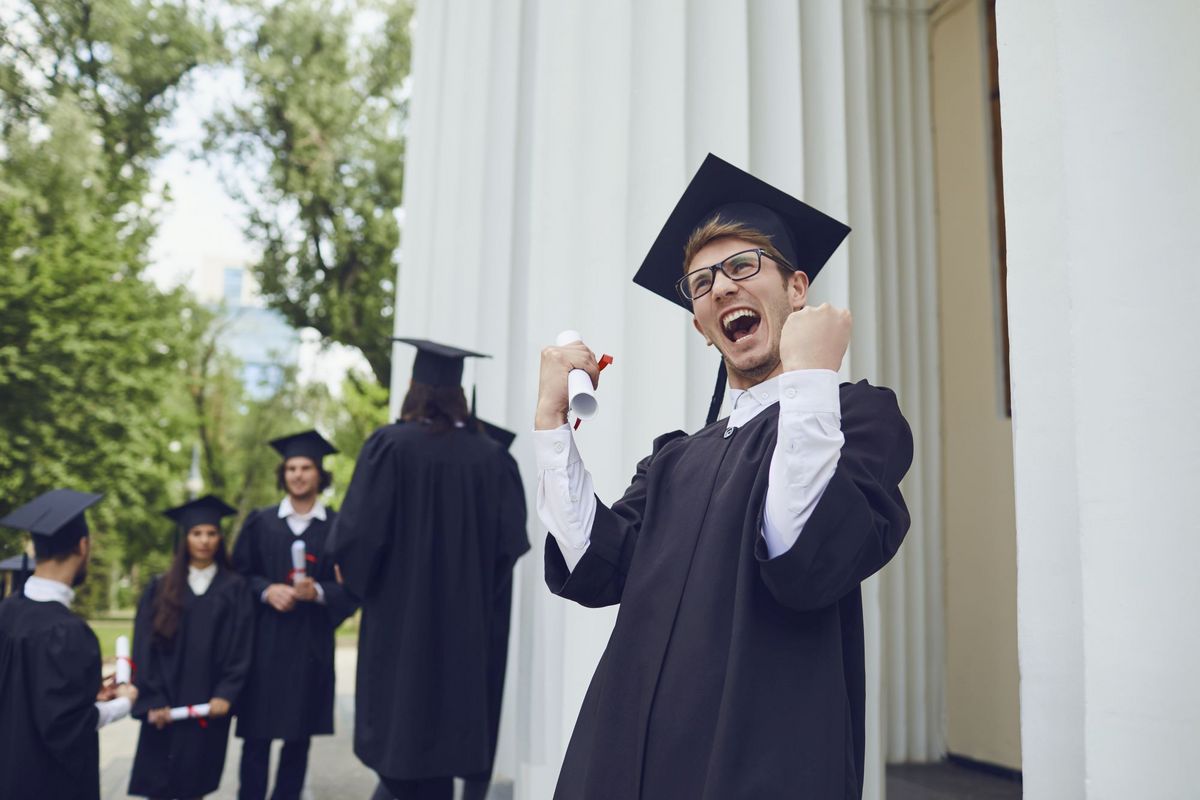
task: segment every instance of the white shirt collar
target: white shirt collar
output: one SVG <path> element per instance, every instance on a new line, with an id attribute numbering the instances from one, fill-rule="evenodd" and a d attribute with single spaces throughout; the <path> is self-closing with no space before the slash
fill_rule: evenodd
<path id="1" fill-rule="evenodd" d="M 203 568 L 198 568 L 189 564 L 189 576 L 193 576 L 205 578 L 209 580 L 216 574 L 217 568 L 216 562 L 214 562 Z"/>
<path id="2" fill-rule="evenodd" d="M 69 608 L 74 599 L 75 593 L 73 589 L 65 584 L 58 581 L 32 575 L 25 582 L 23 591 L 25 596 L 30 599 L 38 602 L 57 601 Z"/>
<path id="3" fill-rule="evenodd" d="M 188 585 L 197 596 L 203 595 L 207 590 L 211 584 L 217 572 L 217 564 L 214 562 L 203 568 L 198 568 L 189 564 Z"/>
<path id="4" fill-rule="evenodd" d="M 292 505 L 290 500 L 290 496 L 285 496 L 279 506 L 278 513 L 278 517 L 283 519 L 290 518 L 298 520 L 310 520 L 315 519 L 323 521 L 326 520 L 326 509 L 318 497 L 311 509 L 307 512 L 302 514 L 296 511 Z"/>
<path id="5" fill-rule="evenodd" d="M 779 400 L 779 375 L 747 389 L 731 389 L 732 403 L 731 412 L 727 421 L 727 429 L 739 427 L 745 424 L 767 408 Z"/>

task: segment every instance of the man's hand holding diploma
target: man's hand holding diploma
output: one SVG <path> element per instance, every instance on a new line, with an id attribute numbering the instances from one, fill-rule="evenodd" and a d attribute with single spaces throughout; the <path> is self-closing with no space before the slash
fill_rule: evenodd
<path id="1" fill-rule="evenodd" d="M 535 430 L 551 430 L 566 423 L 569 406 L 568 375 L 572 369 L 582 369 L 590 376 L 594 388 L 598 388 L 600 366 L 594 353 L 582 341 L 560 346 L 547 346 L 542 350 L 539 380 L 539 392 L 535 418 Z"/>
<path id="2" fill-rule="evenodd" d="M 290 612 L 294 608 L 297 597 L 296 592 L 294 587 L 286 584 L 271 584 L 266 590 L 266 602 L 279 612 Z"/>

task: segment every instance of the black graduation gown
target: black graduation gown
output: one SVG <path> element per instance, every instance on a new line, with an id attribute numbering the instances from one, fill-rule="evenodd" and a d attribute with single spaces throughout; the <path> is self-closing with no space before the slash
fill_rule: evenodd
<path id="1" fill-rule="evenodd" d="M 134 682 L 140 692 L 132 714 L 143 721 L 128 788 L 129 794 L 156 797 L 198 797 L 217 790 L 224 766 L 231 717 L 173 722 L 160 731 L 144 720 L 149 709 L 197 705 L 219 696 L 236 706 L 249 671 L 253 638 L 253 610 L 243 577 L 220 567 L 208 589 L 198 597 L 185 585 L 181 624 L 170 648 L 153 643 L 154 596 L 161 578 L 154 579 L 144 592 L 136 615 L 133 644 Z"/>
<path id="2" fill-rule="evenodd" d="M 841 386 L 843 449 L 833 477 L 792 549 L 769 561 L 760 528 L 778 422 L 778 403 L 726 437 L 724 420 L 686 437 L 681 431 L 658 438 L 622 499 L 610 508 L 598 503 L 589 548 L 571 573 L 551 536 L 546 547 L 546 580 L 553 592 L 592 608 L 620 603 L 618 619 L 587 693 L 566 754 L 555 797 L 562 800 L 860 798 L 864 752 L 864 647 L 860 583 L 895 555 L 910 521 L 898 484 L 912 461 L 912 438 L 891 391 L 863 383 Z"/>
<path id="3" fill-rule="evenodd" d="M 47 797 L 68 800 L 90 800 L 100 797 L 96 697 L 101 685 L 101 656 L 96 636 L 82 619 L 57 601 L 33 601 L 20 593 L 0 602 L 0 795 L 4 800 L 42 800 Z"/>
<path id="4" fill-rule="evenodd" d="M 494 757 L 507 652 L 513 565 L 528 548 L 524 495 L 516 463 L 504 448 L 484 434 L 463 429 L 435 432 L 428 425 L 393 424 L 376 431 L 363 446 L 337 525 L 336 556 L 348 589 L 363 602 L 359 644 L 354 752 L 368 767 L 391 779 L 490 775 Z"/>
<path id="5" fill-rule="evenodd" d="M 234 566 L 246 579 L 255 613 L 255 642 L 251 671 L 238 708 L 237 736 L 244 738 L 265 739 L 300 739 L 333 732 L 335 628 L 355 610 L 353 604 L 335 578 L 334 563 L 325 548 L 325 541 L 337 513 L 327 510 L 327 520 L 313 520 L 301 536 L 294 536 L 285 519 L 279 518 L 277 505 L 251 511 L 236 541 L 233 553 Z M 292 542 L 303 539 L 309 560 L 307 573 L 323 587 L 326 603 L 297 602 L 291 612 L 279 612 L 259 598 L 271 583 L 290 583 Z"/>

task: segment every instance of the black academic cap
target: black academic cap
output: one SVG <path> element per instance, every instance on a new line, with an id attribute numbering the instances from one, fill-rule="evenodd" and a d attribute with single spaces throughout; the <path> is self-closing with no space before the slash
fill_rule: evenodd
<path id="1" fill-rule="evenodd" d="M 182 530 L 186 531 L 198 525 L 207 524 L 219 526 L 222 518 L 236 514 L 236 510 L 215 496 L 210 494 L 203 497 L 164 511 L 163 514 L 177 523 Z"/>
<path id="2" fill-rule="evenodd" d="M 479 420 L 484 432 L 503 447 L 508 450 L 516 437 L 515 433 L 483 420 Z"/>
<path id="3" fill-rule="evenodd" d="M 423 339 L 395 337 L 392 341 L 399 341 L 416 347 L 418 352 L 414 362 L 412 376 L 413 381 L 433 386 L 456 386 L 461 384 L 464 359 L 469 357 L 478 358 L 490 358 L 491 356 Z"/>
<path id="4" fill-rule="evenodd" d="M 286 460 L 295 457 L 307 457 L 319 466 L 324 455 L 336 454 L 338 451 L 314 429 L 302 432 L 278 438 L 270 441 L 270 445 Z"/>
<path id="5" fill-rule="evenodd" d="M 0 519 L 0 526 L 26 531 L 37 537 L 53 537 L 78 539 L 88 535 L 88 531 L 84 511 L 102 498 L 102 494 L 86 493 L 68 489 L 57 489 L 43 494 Z"/>
<path id="6" fill-rule="evenodd" d="M 710 153 L 694 176 L 665 223 L 634 278 L 635 283 L 691 312 L 691 304 L 676 291 L 676 284 L 685 272 L 683 261 L 686 244 L 695 229 L 714 216 L 730 221 L 744 223 L 770 236 L 774 245 L 792 267 L 806 273 L 811 282 L 850 231 L 849 227 Z"/>

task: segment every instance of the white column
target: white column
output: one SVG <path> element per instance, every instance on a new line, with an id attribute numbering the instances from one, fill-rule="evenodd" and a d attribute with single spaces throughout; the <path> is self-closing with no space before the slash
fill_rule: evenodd
<path id="1" fill-rule="evenodd" d="M 857 325 L 846 377 L 894 385 L 919 438 L 919 460 L 907 485 L 915 522 L 893 587 L 870 581 L 864 590 L 868 646 L 868 798 L 882 795 L 884 675 L 889 675 L 887 691 L 911 697 L 892 752 L 921 755 L 941 722 L 930 699 L 928 651 L 940 652 L 940 619 L 930 605 L 939 541 L 931 508 L 938 483 L 928 445 L 930 403 L 936 402 L 936 363 L 923 362 L 922 338 L 935 319 L 918 282 L 933 279 L 927 235 L 933 212 L 921 186 L 930 161 L 922 152 L 929 112 L 921 107 L 924 46 L 912 32 L 923 16 L 872 14 L 866 0 L 800 4 L 778 0 L 666 0 L 662 2 L 557 0 L 440 1 L 418 3 L 402 268 L 398 277 L 396 330 L 490 352 L 498 357 L 477 366 L 481 415 L 520 432 L 530 431 L 540 348 L 568 326 L 617 360 L 600 382 L 600 415 L 580 428 L 578 440 L 602 498 L 616 499 L 656 434 L 701 427 L 718 362 L 679 309 L 631 284 L 632 275 L 691 174 L 710 150 L 849 221 L 855 232 L 817 281 L 814 296 L 854 307 Z M 588 611 L 551 596 L 542 583 L 542 532 L 531 511 L 530 534 L 536 545 L 519 569 L 511 665 L 497 774 L 517 777 L 517 798 L 549 798 L 587 684 L 610 633 L 615 611 Z M 906 93 L 889 98 L 890 125 L 903 124 L 909 138 L 901 158 L 881 140 L 876 82 L 888 73 L 872 54 L 878 37 L 908 37 Z M 528 435 L 513 446 L 531 493 L 536 480 Z M 398 348 L 394 392 L 403 393 L 411 356 Z M 903 256 L 892 246 L 902 234 L 908 246 Z"/>
<path id="2" fill-rule="evenodd" d="M 1025 791 L 1028 798 L 1192 797 L 1196 791 L 1195 765 L 1200 757 L 1200 630 L 1194 619 L 1200 596 L 1193 566 L 1200 558 L 1194 498 L 1200 470 L 1200 427 L 1195 422 L 1200 373 L 1197 369 L 1200 219 L 1200 55 L 1193 43 L 1200 26 L 1200 6 L 1187 0 L 1149 4 L 1052 0 L 1038 4 L 1009 3 L 997 7 L 1003 127 L 1018 539 L 1019 625 Z"/>

